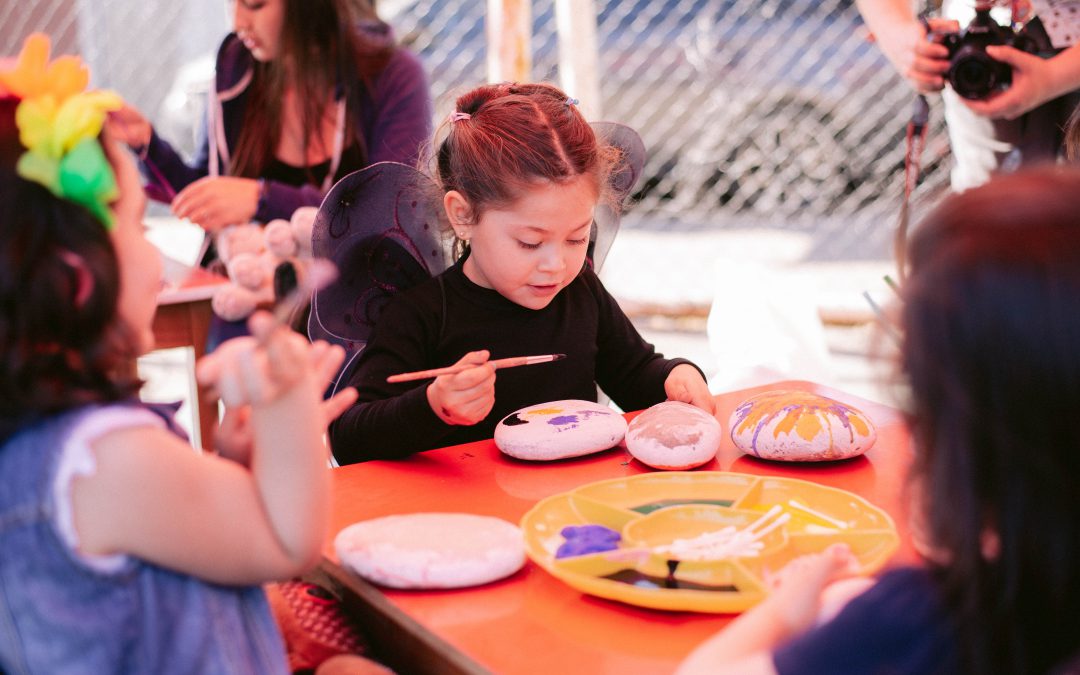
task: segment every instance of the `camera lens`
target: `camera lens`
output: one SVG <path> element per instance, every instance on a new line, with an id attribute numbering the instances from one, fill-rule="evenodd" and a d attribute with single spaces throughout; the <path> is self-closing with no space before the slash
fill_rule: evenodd
<path id="1" fill-rule="evenodd" d="M 979 54 L 972 54 L 967 57 L 954 60 L 948 74 L 949 81 L 956 93 L 965 98 L 978 100 L 985 98 L 999 85 L 996 64 L 987 56 Z"/>

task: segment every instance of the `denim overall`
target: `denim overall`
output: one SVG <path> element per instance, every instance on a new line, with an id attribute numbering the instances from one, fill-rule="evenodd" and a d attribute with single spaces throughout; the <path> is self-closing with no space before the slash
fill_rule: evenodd
<path id="1" fill-rule="evenodd" d="M 284 646 L 261 587 L 229 587 L 212 584 L 129 557 L 116 572 L 103 572 L 86 565 L 71 552 L 56 530 L 56 508 L 51 495 L 61 447 L 77 421 L 102 408 L 90 406 L 50 417 L 26 427 L 0 445 L 0 672 L 12 675 L 26 673 L 149 673 L 271 674 L 288 672 Z"/>

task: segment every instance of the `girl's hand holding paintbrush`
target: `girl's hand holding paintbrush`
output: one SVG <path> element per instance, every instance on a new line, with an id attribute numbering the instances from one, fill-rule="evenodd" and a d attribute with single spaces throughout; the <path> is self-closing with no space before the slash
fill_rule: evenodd
<path id="1" fill-rule="evenodd" d="M 466 366 L 464 370 L 439 376 L 428 386 L 426 391 L 428 402 L 435 414 L 447 424 L 456 425 L 473 425 L 483 420 L 493 408 L 495 401 L 495 374 L 496 366 L 489 360 L 490 354 L 486 349 L 468 353 L 457 362 L 454 367 Z"/>

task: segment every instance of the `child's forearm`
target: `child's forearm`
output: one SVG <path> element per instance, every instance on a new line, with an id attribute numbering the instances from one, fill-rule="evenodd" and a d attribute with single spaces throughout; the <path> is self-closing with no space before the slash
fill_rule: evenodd
<path id="1" fill-rule="evenodd" d="M 713 674 L 721 672 L 736 672 L 747 675 L 758 673 L 775 673 L 771 655 L 772 650 L 791 637 L 787 623 L 774 609 L 774 605 L 767 600 L 740 616 L 724 629 L 697 647 L 678 669 L 677 675 Z"/>
<path id="2" fill-rule="evenodd" d="M 335 456 L 339 463 L 345 464 L 378 459 L 393 459 L 406 457 L 414 453 L 443 446 L 454 428 L 438 418 L 428 404 L 424 386 L 419 386 L 395 397 L 358 403 L 344 413 L 331 425 L 330 434 Z"/>
<path id="3" fill-rule="evenodd" d="M 285 556 L 301 569 L 307 567 L 317 559 L 325 538 L 328 519 L 328 456 L 322 439 L 323 427 L 318 394 L 310 376 L 303 379 L 271 403 L 253 406 L 251 414 L 254 438 L 254 452 L 251 462 L 251 470 L 261 496 L 268 520 Z"/>

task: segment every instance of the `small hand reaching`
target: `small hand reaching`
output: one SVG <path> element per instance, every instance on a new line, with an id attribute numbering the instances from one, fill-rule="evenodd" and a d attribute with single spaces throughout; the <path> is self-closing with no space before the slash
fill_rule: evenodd
<path id="1" fill-rule="evenodd" d="M 783 621 L 790 634 L 799 634 L 813 625 L 821 608 L 823 590 L 832 582 L 854 575 L 857 571 L 857 564 L 847 544 L 833 544 L 820 553 L 805 555 L 794 559 L 776 574 L 765 580 L 771 591 L 767 601 L 778 618 Z"/>
<path id="2" fill-rule="evenodd" d="M 486 349 L 466 354 L 454 365 L 467 364 L 475 366 L 453 375 L 444 375 L 437 378 L 428 386 L 426 391 L 429 404 L 437 416 L 449 425 L 473 425 L 483 420 L 493 408 L 495 401 L 494 389 L 495 379 L 495 367 L 489 363 L 490 354 Z"/>
<path id="3" fill-rule="evenodd" d="M 700 408 L 712 415 L 716 413 L 715 400 L 710 392 L 706 383 L 700 372 L 693 366 L 684 363 L 676 366 L 672 369 L 664 383 L 666 394 L 669 400 L 685 402 Z"/>

